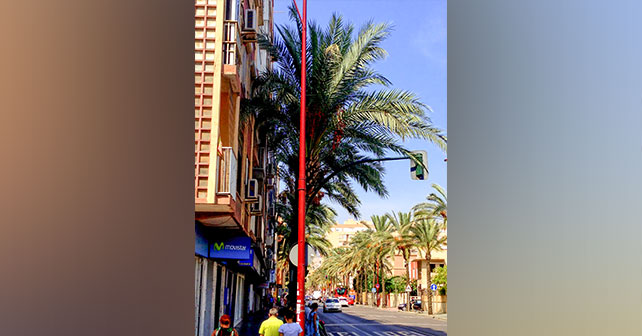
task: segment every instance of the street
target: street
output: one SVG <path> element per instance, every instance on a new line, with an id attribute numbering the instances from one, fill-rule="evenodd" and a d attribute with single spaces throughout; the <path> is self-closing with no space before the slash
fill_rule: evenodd
<path id="1" fill-rule="evenodd" d="M 330 336 L 417 336 L 421 335 L 442 336 L 447 335 L 447 321 L 435 319 L 427 316 L 404 312 L 400 312 L 389 310 L 384 310 L 356 305 L 344 308 L 342 313 L 324 313 L 320 311 L 319 316 L 326 324 L 327 331 Z"/>

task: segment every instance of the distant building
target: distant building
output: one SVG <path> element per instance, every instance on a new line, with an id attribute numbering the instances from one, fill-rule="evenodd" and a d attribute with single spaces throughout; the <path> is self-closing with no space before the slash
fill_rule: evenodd
<path id="1" fill-rule="evenodd" d="M 364 223 L 371 225 L 371 222 L 365 221 L 357 221 L 349 219 L 342 223 L 338 223 L 333 226 L 330 231 L 327 235 L 327 239 L 332 243 L 333 248 L 340 247 L 346 247 L 349 243 L 351 237 L 358 232 L 367 230 L 368 228 Z"/>

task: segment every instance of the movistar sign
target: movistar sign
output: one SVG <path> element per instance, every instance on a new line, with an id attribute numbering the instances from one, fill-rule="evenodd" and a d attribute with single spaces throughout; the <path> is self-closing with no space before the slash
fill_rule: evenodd
<path id="1" fill-rule="evenodd" d="M 251 239 L 248 237 L 236 237 L 223 240 L 215 240 L 211 241 L 209 251 L 209 258 L 234 259 L 250 259 Z"/>

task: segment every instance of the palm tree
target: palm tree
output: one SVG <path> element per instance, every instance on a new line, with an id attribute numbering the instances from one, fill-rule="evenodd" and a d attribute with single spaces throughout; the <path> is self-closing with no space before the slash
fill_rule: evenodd
<path id="1" fill-rule="evenodd" d="M 375 243 L 370 247 L 376 249 L 372 251 L 376 254 L 376 265 L 384 266 L 394 248 L 395 238 L 393 235 L 394 227 L 393 225 L 387 216 L 372 215 L 371 218 L 373 224 L 370 236 L 371 241 Z M 379 272 L 381 281 L 383 301 L 381 299 L 381 305 L 383 306 L 387 305 L 387 299 L 385 286 L 387 271 Z"/>
<path id="2" fill-rule="evenodd" d="M 374 273 L 374 269 L 372 261 L 372 256 L 367 249 L 367 245 L 371 240 L 371 230 L 366 231 L 359 231 L 350 239 L 350 256 L 351 264 L 357 276 L 357 291 L 359 295 L 359 303 L 361 303 L 361 293 L 365 287 L 367 292 L 367 274 L 369 274 L 371 269 Z"/>
<path id="3" fill-rule="evenodd" d="M 436 193 L 434 192 L 430 194 L 426 197 L 427 202 L 421 203 L 415 206 L 413 209 L 417 218 L 428 218 L 441 217 L 443 221 L 444 225 L 447 225 L 447 196 L 446 192 L 442 187 L 437 184 L 432 184 L 433 189 L 435 189 Z"/>
<path id="4" fill-rule="evenodd" d="M 440 251 L 447 238 L 443 231 L 444 225 L 433 219 L 422 219 L 415 222 L 411 228 L 412 238 L 416 246 L 423 251 L 429 268 L 427 274 L 427 283 L 431 284 L 431 274 L 430 265 L 431 255 L 433 251 Z M 428 298 L 427 302 L 428 308 L 428 313 L 432 315 L 432 291 L 428 289 Z"/>
<path id="5" fill-rule="evenodd" d="M 407 282 L 410 278 L 409 269 L 409 261 L 412 249 L 414 248 L 414 242 L 411 238 L 410 234 L 410 230 L 413 223 L 413 213 L 411 212 L 403 213 L 405 212 L 399 212 L 395 213 L 394 211 L 391 213 L 386 215 L 394 228 L 394 248 L 400 251 L 403 258 Z"/>
<path id="6" fill-rule="evenodd" d="M 306 126 L 306 202 L 308 209 L 324 197 L 337 203 L 358 219 L 360 202 L 353 185 L 355 181 L 366 191 L 373 191 L 382 197 L 389 194 L 383 182 L 384 169 L 381 163 L 366 160 L 384 158 L 389 152 L 407 155 L 408 151 L 400 142 L 408 138 L 426 139 L 446 150 L 446 136 L 432 124 L 426 113 L 429 109 L 412 92 L 391 88 L 391 82 L 371 67 L 373 63 L 384 58 L 387 52 L 380 45 L 390 33 L 390 25 L 368 22 L 355 35 L 355 28 L 338 15 L 333 15 L 327 28 L 322 28 L 314 23 L 309 24 L 309 39 L 307 43 L 307 57 Z M 259 131 L 268 135 L 268 147 L 273 149 L 286 186 L 285 191 L 293 195 L 293 204 L 297 204 L 296 183 L 298 164 L 301 59 L 300 54 L 301 24 L 293 4 L 290 8 L 290 17 L 295 21 L 295 27 L 276 25 L 278 36 L 272 41 L 259 35 L 259 42 L 277 62 L 274 69 L 260 75 L 254 82 L 251 99 L 243 101 L 243 118 L 254 120 Z M 296 239 L 298 225 L 292 225 L 292 233 L 289 239 Z"/>

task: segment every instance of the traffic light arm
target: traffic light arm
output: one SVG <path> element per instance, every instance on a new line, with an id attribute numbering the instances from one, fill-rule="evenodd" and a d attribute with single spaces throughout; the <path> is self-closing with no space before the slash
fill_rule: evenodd
<path id="1" fill-rule="evenodd" d="M 419 160 L 411 154 L 410 155 L 401 157 L 384 158 L 372 159 L 367 159 L 356 161 L 341 167 L 328 176 L 320 183 L 318 187 L 314 189 L 311 195 L 316 195 L 321 189 L 323 185 L 324 185 L 340 173 L 349 168 L 360 164 L 372 162 L 390 161 L 399 160 L 404 160 L 408 159 L 413 161 L 427 170 L 427 168 L 421 160 Z M 306 208 L 310 206 L 313 196 L 308 196 L 306 203 Z"/>

